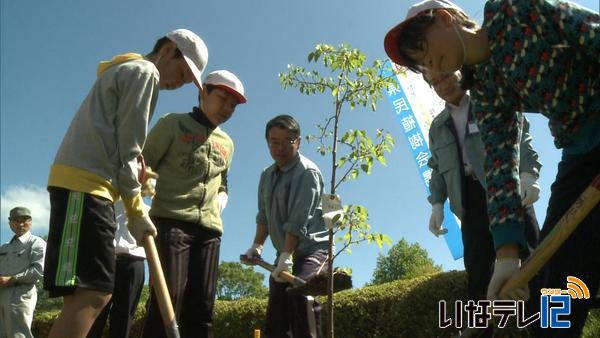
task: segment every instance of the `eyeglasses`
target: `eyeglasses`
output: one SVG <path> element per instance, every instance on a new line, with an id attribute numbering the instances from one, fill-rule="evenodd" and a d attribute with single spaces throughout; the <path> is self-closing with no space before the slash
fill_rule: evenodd
<path id="1" fill-rule="evenodd" d="M 298 142 L 299 138 L 297 138 L 290 140 L 288 139 L 283 141 L 275 140 L 267 140 L 269 147 L 273 148 L 280 147 L 290 147 Z"/>
<path id="2" fill-rule="evenodd" d="M 32 218 L 28 217 L 12 217 L 14 218 L 9 218 L 9 221 L 15 223 L 19 224 L 22 223 L 30 223 L 32 222 Z"/>

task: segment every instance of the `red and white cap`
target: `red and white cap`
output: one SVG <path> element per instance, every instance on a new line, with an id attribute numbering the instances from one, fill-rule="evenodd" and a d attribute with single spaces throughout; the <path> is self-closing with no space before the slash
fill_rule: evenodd
<path id="1" fill-rule="evenodd" d="M 462 9 L 450 1 L 444 0 L 425 0 L 411 6 L 408 11 L 405 19 L 390 30 L 386 35 L 384 41 L 384 46 L 386 53 L 395 64 L 402 65 L 406 65 L 406 61 L 402 58 L 398 48 L 398 43 L 401 39 L 401 35 L 406 24 L 412 19 L 425 13 L 425 11 L 436 9 L 454 9 L 464 13 Z"/>
<path id="2" fill-rule="evenodd" d="M 208 62 L 208 50 L 206 45 L 202 39 L 192 31 L 185 29 L 178 29 L 167 33 L 166 37 L 177 45 L 177 47 L 181 52 L 186 62 L 193 74 L 195 83 L 201 90 L 202 86 L 202 74 Z"/>
<path id="3" fill-rule="evenodd" d="M 243 104 L 247 101 L 244 95 L 244 88 L 242 82 L 232 73 L 226 70 L 218 70 L 212 72 L 206 76 L 204 80 L 204 84 L 209 84 L 220 88 L 234 95 L 239 101 L 239 103 Z"/>

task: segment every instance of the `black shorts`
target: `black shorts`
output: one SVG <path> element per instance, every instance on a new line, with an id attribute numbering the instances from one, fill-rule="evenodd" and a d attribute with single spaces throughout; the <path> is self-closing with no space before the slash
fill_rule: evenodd
<path id="1" fill-rule="evenodd" d="M 49 187 L 51 209 L 49 231 L 45 258 L 44 279 L 44 289 L 48 290 L 51 297 L 57 297 L 72 294 L 76 288 L 81 288 L 111 293 L 114 286 L 115 264 L 115 254 L 114 239 L 116 228 L 116 224 L 113 201 L 86 193 L 71 191 L 63 188 Z"/>

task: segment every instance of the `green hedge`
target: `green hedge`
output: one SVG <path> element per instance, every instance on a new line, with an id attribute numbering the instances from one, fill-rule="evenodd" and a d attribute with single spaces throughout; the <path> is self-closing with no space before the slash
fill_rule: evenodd
<path id="1" fill-rule="evenodd" d="M 49 332 L 51 325 L 54 321 L 54 319 L 58 316 L 59 310 L 41 311 L 35 311 L 32 326 L 32 332 L 34 337 L 43 338 L 48 337 Z"/>
<path id="2" fill-rule="evenodd" d="M 438 328 L 438 303 L 441 298 L 447 301 L 448 317 L 453 315 L 452 307 L 456 299 L 466 299 L 466 276 L 464 272 L 451 271 L 434 275 L 399 281 L 340 292 L 335 295 L 335 331 L 336 337 L 347 338 L 448 337 L 458 332 L 455 328 L 444 330 Z M 253 337 L 254 329 L 264 329 L 266 300 L 249 298 L 235 301 L 217 301 L 215 309 L 215 326 L 216 338 L 236 338 Z M 58 311 L 51 311 L 43 313 L 36 313 L 34 317 L 34 335 L 41 338 L 46 337 L 49 327 Z M 591 312 L 582 337 L 600 337 L 600 308 Z M 138 337 L 141 329 L 145 301 L 149 295 L 146 288 L 136 314 L 136 318 L 131 337 Z M 518 336 L 515 330 L 505 332 L 504 336 Z M 326 298 L 320 298 L 321 303 L 325 303 Z M 327 314 L 323 313 L 323 322 Z M 326 307 L 322 307 L 326 313 Z"/>
<path id="3" fill-rule="evenodd" d="M 249 298 L 235 301 L 217 301 L 215 312 L 215 320 L 214 324 L 215 332 L 215 336 L 220 338 L 233 337 L 239 338 L 244 337 L 254 337 L 254 329 L 264 330 L 267 303 L 267 299 L 257 299 Z"/>
<path id="4" fill-rule="evenodd" d="M 466 298 L 466 280 L 463 273 L 457 272 L 450 272 L 431 276 L 421 277 L 409 280 L 401 280 L 389 283 L 352 290 L 339 294 L 336 300 L 335 316 L 336 326 L 336 335 L 340 337 L 425 337 L 448 336 L 450 332 L 445 333 L 438 328 L 438 301 L 444 298 L 451 309 L 455 300 Z"/>

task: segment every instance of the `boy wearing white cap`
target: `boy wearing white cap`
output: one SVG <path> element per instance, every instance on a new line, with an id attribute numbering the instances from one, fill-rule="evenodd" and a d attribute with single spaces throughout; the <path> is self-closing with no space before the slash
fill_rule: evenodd
<path id="1" fill-rule="evenodd" d="M 211 72 L 205 79 L 199 98 L 199 107 L 194 107 L 190 114 L 168 114 L 161 118 L 149 133 L 143 152 L 146 162 L 159 176 L 150 214 L 158 229 L 157 248 L 182 335 L 186 337 L 212 337 L 213 308 L 216 290 L 220 243 L 223 228 L 221 214 L 227 202 L 227 173 L 231 164 L 234 149 L 232 139 L 218 127 L 232 116 L 238 104 L 246 102 L 243 85 L 235 75 L 225 70 Z M 143 337 L 164 337 L 165 332 L 156 298 L 152 292 L 150 305 L 144 326 Z"/>
<path id="2" fill-rule="evenodd" d="M 137 171 L 137 158 L 145 141 L 148 122 L 152 115 L 160 89 L 175 89 L 193 81 L 201 89 L 201 74 L 207 64 L 208 54 L 206 46 L 200 37 L 188 30 L 178 29 L 158 40 L 152 52 L 146 56 L 130 53 L 116 56 L 110 61 L 101 62 L 98 68 L 96 81 L 74 117 L 57 153 L 49 175 L 48 189 L 50 194 L 51 208 L 48 248 L 45 263 L 44 286 L 53 297 L 64 296 L 64 305 L 49 334 L 50 338 L 85 337 L 91 325 L 110 298 L 114 286 L 115 250 L 113 243 L 116 227 L 113 203 L 121 197 L 125 208 L 130 232 L 138 242 L 146 235 L 156 235 L 156 229 L 144 208 Z"/>

